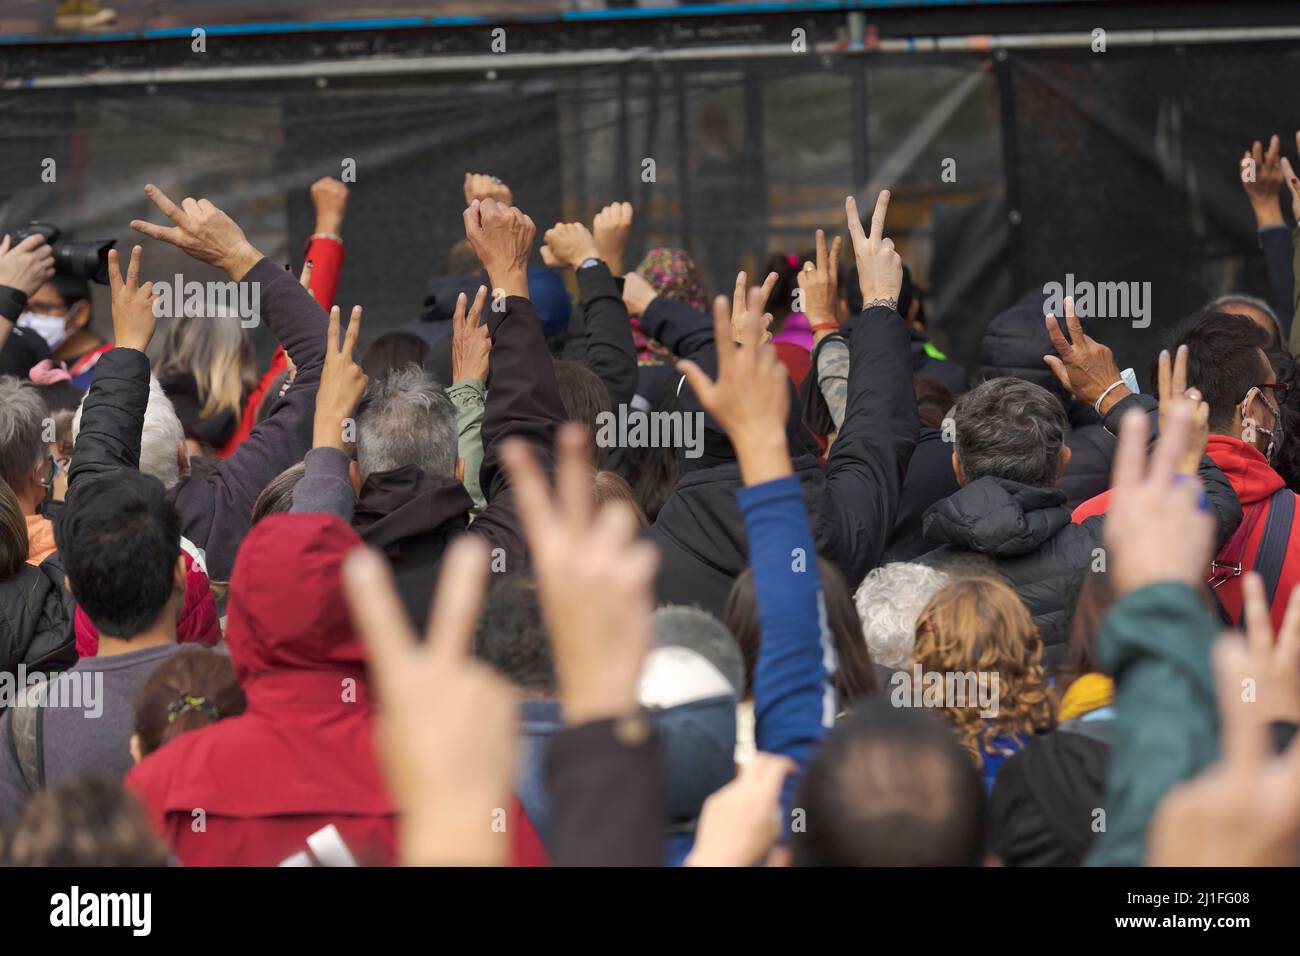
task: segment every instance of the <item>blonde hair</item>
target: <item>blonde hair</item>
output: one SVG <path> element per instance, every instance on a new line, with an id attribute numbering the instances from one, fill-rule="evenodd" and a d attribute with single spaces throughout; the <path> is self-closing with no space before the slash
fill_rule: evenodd
<path id="1" fill-rule="evenodd" d="M 996 738 L 1014 734 L 1029 734 L 1055 726 L 1055 713 L 1042 661 L 1042 643 L 1036 624 L 1014 590 L 1000 581 L 979 577 L 957 578 L 933 596 L 918 618 L 913 656 L 923 672 L 997 674 L 997 716 L 982 717 L 980 704 L 968 699 L 962 708 L 945 701 L 944 716 L 952 724 L 962 745 L 972 754 L 978 767 L 983 765 L 983 753 L 993 747 Z"/>
<path id="2" fill-rule="evenodd" d="M 173 375 L 188 374 L 196 380 L 201 407 L 199 413 L 204 419 L 227 413 L 233 414 L 238 423 L 242 412 L 245 384 L 245 367 L 250 361 L 250 343 L 237 316 L 191 316 L 187 315 L 171 319 L 164 334 L 161 355 L 154 374 L 161 380 Z"/>

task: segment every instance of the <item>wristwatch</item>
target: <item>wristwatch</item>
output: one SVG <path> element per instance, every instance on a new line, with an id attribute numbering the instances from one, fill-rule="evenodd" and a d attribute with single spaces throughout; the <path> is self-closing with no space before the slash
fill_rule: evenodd
<path id="1" fill-rule="evenodd" d="M 602 261 L 597 258 L 591 257 L 586 259 L 579 265 L 578 269 L 585 269 L 598 264 Z"/>

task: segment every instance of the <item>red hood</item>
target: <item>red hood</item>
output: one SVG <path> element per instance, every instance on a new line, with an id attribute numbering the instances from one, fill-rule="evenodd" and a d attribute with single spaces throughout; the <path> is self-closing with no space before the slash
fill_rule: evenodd
<path id="1" fill-rule="evenodd" d="M 1235 438 L 1219 435 L 1209 435 L 1207 452 L 1216 465 L 1223 471 L 1243 507 L 1268 498 L 1284 485 L 1284 480 L 1268 463 L 1267 459 L 1254 446 Z"/>
<path id="2" fill-rule="evenodd" d="M 318 514 L 280 514 L 261 521 L 242 542 L 233 568 L 229 594 L 226 639 L 237 676 L 245 691 L 269 674 L 285 671 L 363 672 L 364 650 L 353 631 L 341 588 L 340 569 L 345 553 L 363 545 L 358 535 L 339 518 Z"/>

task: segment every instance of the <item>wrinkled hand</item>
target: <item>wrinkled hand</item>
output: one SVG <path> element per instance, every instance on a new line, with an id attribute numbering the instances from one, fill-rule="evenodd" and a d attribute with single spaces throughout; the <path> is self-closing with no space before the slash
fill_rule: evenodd
<path id="1" fill-rule="evenodd" d="M 454 383 L 468 379 L 486 382 L 489 369 L 489 359 L 492 343 L 487 324 L 480 324 L 480 318 L 488 291 L 486 286 L 479 286 L 472 307 L 466 312 L 467 298 L 464 293 L 459 293 L 453 317 L 452 358 L 452 379 Z"/>
<path id="2" fill-rule="evenodd" d="M 593 236 L 583 223 L 557 223 L 543 235 L 543 257 L 548 265 L 556 265 L 576 270 L 586 260 L 592 258 L 600 258 Z"/>
<path id="3" fill-rule="evenodd" d="M 715 315 L 718 375 L 716 382 L 694 363 L 683 359 L 677 366 L 705 408 L 725 429 L 736 451 L 744 484 L 751 485 L 792 474 L 785 429 L 789 410 L 788 375 L 772 344 L 753 333 L 766 327 L 762 315 L 755 321 L 752 310 L 745 310 L 747 314 L 741 321 L 744 330 L 740 343 L 734 347 L 728 344 L 732 334 L 731 323 L 722 315 Z M 733 305 L 747 301 L 745 272 L 738 273 Z"/>
<path id="4" fill-rule="evenodd" d="M 1200 481 L 1176 473 L 1177 462 L 1184 456 L 1190 438 L 1192 409 L 1188 402 L 1176 403 L 1169 411 L 1147 469 L 1147 415 L 1134 409 L 1123 417 L 1112 471 L 1112 496 L 1103 532 L 1111 578 L 1117 595 L 1124 595 L 1156 583 L 1179 582 L 1198 590 L 1204 581 L 1213 550 L 1215 527 L 1213 518 L 1201 507 L 1205 496 Z"/>
<path id="5" fill-rule="evenodd" d="M 243 231 L 233 219 L 206 199 L 185 198 L 178 207 L 156 186 L 150 184 L 145 187 L 146 194 L 175 225 L 166 227 L 139 220 L 133 220 L 130 227 L 152 238 L 172 244 L 194 258 L 223 270 L 233 279 L 240 280 L 263 256 L 247 240 Z"/>
<path id="6" fill-rule="evenodd" d="M 881 190 L 872 217 L 870 234 L 864 233 L 855 197 L 847 197 L 845 203 L 847 221 L 857 266 L 864 309 L 877 305 L 883 305 L 896 311 L 902 283 L 902 260 L 896 251 L 892 240 L 884 237 L 883 231 L 891 194 L 889 190 Z"/>
<path id="7" fill-rule="evenodd" d="M 1291 198 L 1293 217 L 1300 223 L 1300 181 L 1288 158 L 1283 156 L 1280 161 L 1282 178 L 1288 189 Z M 1296 132 L 1296 137 L 1297 148 L 1300 152 L 1300 131 Z"/>
<path id="8" fill-rule="evenodd" d="M 1187 402 L 1192 406 L 1191 430 L 1186 450 L 1180 459 L 1176 469 L 1180 474 L 1195 476 L 1208 442 L 1208 427 L 1209 405 L 1202 400 L 1200 390 L 1186 387 L 1188 350 L 1187 345 L 1181 345 L 1178 350 L 1171 369 L 1170 357 L 1167 349 L 1161 352 L 1158 361 L 1159 428 L 1163 431 L 1169 410 L 1178 402 Z"/>
<path id="9" fill-rule="evenodd" d="M 108 272 L 112 301 L 112 319 L 115 347 L 135 349 L 144 353 L 151 341 L 156 325 L 155 307 L 158 297 L 154 291 L 152 281 L 139 286 L 141 247 L 136 245 L 132 250 L 127 272 L 124 278 L 120 270 L 120 258 L 116 248 L 108 250 Z"/>
<path id="10" fill-rule="evenodd" d="M 816 233 L 816 262 L 806 262 L 797 277 L 798 288 L 802 291 L 803 311 L 812 327 L 822 324 L 838 324 L 838 266 L 842 240 L 835 236 L 828 254 L 824 230 L 818 229 Z M 813 333 L 819 339 L 829 334 L 831 330 Z"/>
<path id="11" fill-rule="evenodd" d="M 623 300 L 629 316 L 642 317 L 659 293 L 639 273 L 631 272 L 624 275 Z"/>
<path id="12" fill-rule="evenodd" d="M 322 177 L 311 185 L 310 192 L 316 215 L 315 233 L 338 235 L 341 231 L 349 195 L 349 188 L 340 180 L 330 177 Z"/>
<path id="13" fill-rule="evenodd" d="M 331 308 L 328 326 L 326 355 L 318 388 L 314 416 L 313 447 L 333 447 L 342 450 L 345 443 L 345 423 L 351 419 L 368 382 L 368 378 L 352 357 L 362 321 L 362 306 L 353 307 L 343 343 L 339 343 L 341 317 L 340 308 L 336 305 Z"/>
<path id="14" fill-rule="evenodd" d="M 475 253 L 483 264 L 495 289 L 502 289 L 506 295 L 528 296 L 526 272 L 536 231 L 533 221 L 519 209 L 505 205 L 492 199 L 480 200 L 475 199 L 464 212 L 466 235 Z"/>
<path id="15" fill-rule="evenodd" d="M 572 725 L 626 716 L 637 711 L 636 689 L 644 658 L 652 643 L 653 583 L 659 557 L 656 546 L 638 538 L 639 525 L 632 509 L 623 502 L 612 502 L 596 511 L 585 429 L 572 423 L 560 428 L 557 452 L 557 495 L 553 497 L 532 450 L 520 440 L 512 440 L 502 446 L 502 456 L 528 543 L 543 616 L 551 639 L 565 720 Z"/>
<path id="16" fill-rule="evenodd" d="M 633 205 L 628 202 L 617 202 L 604 207 L 595 217 L 592 230 L 598 258 L 602 259 L 608 266 L 612 275 L 618 275 L 623 271 L 625 254 L 630 237 L 633 217 Z"/>
<path id="17" fill-rule="evenodd" d="M 1279 191 L 1283 181 L 1284 171 L 1281 163 L 1280 140 L 1275 133 L 1270 139 L 1266 152 L 1259 141 L 1254 142 L 1251 149 L 1244 153 L 1240 165 L 1242 184 L 1253 209 L 1259 226 L 1282 225 Z M 1247 179 L 1247 172 L 1251 166 L 1255 167 L 1253 181 Z"/>
<path id="18" fill-rule="evenodd" d="M 494 832 L 493 819 L 509 805 L 518 707 L 511 687 L 488 667 L 472 657 L 470 647 L 485 593 L 489 551 L 479 536 L 463 535 L 450 546 L 442 563 L 425 641 L 418 644 L 383 556 L 360 547 L 345 558 L 342 573 L 344 591 L 354 623 L 367 648 L 370 672 L 381 704 L 378 721 L 381 751 L 390 789 L 402 815 L 400 859 L 407 865 L 501 865 L 507 861 L 509 835 Z"/>
<path id="19" fill-rule="evenodd" d="M 712 866 L 745 867 L 754 865 L 761 861 L 776 842 L 782 830 L 780 799 L 783 783 L 796 766 L 789 757 L 759 752 L 742 768 L 735 779 L 708 797 L 703 806 L 692 851 L 684 863 L 689 866 Z"/>
<path id="20" fill-rule="evenodd" d="M 1045 315 L 1045 324 L 1057 356 L 1044 356 L 1044 361 L 1065 389 L 1078 400 L 1092 406 L 1108 387 L 1122 379 L 1110 348 L 1086 335 L 1076 315 L 1072 296 L 1064 299 L 1064 312 L 1070 339 L 1066 339 L 1054 314 Z M 1119 401 L 1131 394 L 1126 386 L 1120 385 L 1109 392 L 1099 411 L 1103 416 Z"/>
<path id="21" fill-rule="evenodd" d="M 514 201 L 512 192 L 506 184 L 497 177 L 487 174 L 474 174 L 466 172 L 464 183 L 464 194 L 466 205 L 471 205 L 476 200 L 492 199 L 506 206 L 512 206 Z"/>
<path id="22" fill-rule="evenodd" d="M 7 233 L 0 242 L 0 285 L 15 289 L 30 297 L 47 281 L 54 276 L 54 263 L 52 247 L 48 244 L 44 236 L 37 234 L 29 235 L 15 245 Z"/>
<path id="23" fill-rule="evenodd" d="M 1282 755 L 1273 755 L 1268 711 L 1246 699 L 1244 688 L 1257 674 L 1257 661 L 1240 638 L 1224 636 L 1214 647 L 1214 663 L 1221 724 L 1221 760 L 1194 778 L 1171 789 L 1157 807 L 1149 830 L 1150 864 L 1157 866 L 1295 866 L 1300 864 L 1300 736 L 1296 737 Z"/>

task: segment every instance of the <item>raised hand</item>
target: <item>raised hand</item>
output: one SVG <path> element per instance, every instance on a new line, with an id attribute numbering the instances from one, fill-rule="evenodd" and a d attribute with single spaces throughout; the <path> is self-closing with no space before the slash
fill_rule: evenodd
<path id="1" fill-rule="evenodd" d="M 652 642 L 653 582 L 659 559 L 657 547 L 638 537 L 639 524 L 632 509 L 624 502 L 612 502 L 596 511 L 585 429 L 570 423 L 559 431 L 557 454 L 557 493 L 554 497 L 531 449 L 519 439 L 503 444 L 502 455 L 529 547 L 543 616 L 551 639 L 565 721 L 573 725 L 623 717 L 637 712 L 636 688 L 643 662 Z"/>
<path id="2" fill-rule="evenodd" d="M 838 266 L 842 241 L 840 237 L 835 237 L 828 252 L 824 230 L 817 229 L 815 243 L 815 262 L 806 262 L 797 277 L 798 288 L 802 291 L 803 309 L 818 341 L 838 328 Z"/>
<path id="3" fill-rule="evenodd" d="M 1244 153 L 1241 161 L 1242 185 L 1254 212 L 1259 226 L 1283 225 L 1280 203 L 1279 191 L 1283 182 L 1284 172 L 1278 135 L 1274 134 L 1270 139 L 1266 152 L 1259 141 L 1254 142 L 1251 149 Z M 1253 166 L 1253 176 L 1245 175 Z"/>
<path id="4" fill-rule="evenodd" d="M 881 190 L 872 217 L 870 234 L 864 232 L 855 197 L 847 197 L 845 203 L 847 221 L 857 266 L 864 309 L 876 306 L 885 306 L 896 311 L 902 283 L 902 261 L 895 249 L 892 240 L 884 237 L 883 230 L 891 195 L 889 190 Z"/>
<path id="5" fill-rule="evenodd" d="M 729 324 L 731 338 L 734 342 L 755 345 L 772 341 L 770 328 L 774 317 L 764 309 L 779 277 L 777 273 L 770 272 L 761 287 L 748 288 L 746 272 L 738 273 L 734 294 L 731 301 L 731 312 Z"/>
<path id="6" fill-rule="evenodd" d="M 516 700 L 510 685 L 469 653 L 485 592 L 489 555 L 487 545 L 476 535 L 463 535 L 449 547 L 442 563 L 425 642 L 418 643 L 383 557 L 360 547 L 346 558 L 342 571 L 344 591 L 354 623 L 368 650 L 370 672 L 382 706 L 379 722 L 380 747 L 391 791 L 402 814 L 400 858 L 407 865 L 501 865 L 507 861 L 508 836 L 494 831 L 493 820 L 508 804 L 515 756 Z"/>
<path id="7" fill-rule="evenodd" d="M 1064 301 L 1064 315 L 1071 339 L 1066 340 L 1054 313 L 1045 316 L 1046 327 L 1057 356 L 1044 356 L 1044 361 L 1067 391 L 1077 399 L 1090 405 L 1102 415 L 1131 392 L 1123 384 L 1110 388 L 1122 379 L 1110 348 L 1086 335 L 1075 312 L 1073 298 L 1067 297 Z M 1099 406 L 1097 402 L 1104 394 L 1105 398 Z"/>
<path id="8" fill-rule="evenodd" d="M 313 447 L 333 447 L 342 450 L 345 442 L 345 424 L 352 416 L 368 383 L 368 378 L 352 357 L 361 325 L 362 309 L 360 305 L 353 307 L 344 339 L 340 346 L 339 337 L 341 313 L 337 304 L 331 309 L 329 317 L 326 356 L 317 393 L 314 417 Z"/>
<path id="9" fill-rule="evenodd" d="M 650 305 L 658 295 L 653 286 L 638 273 L 631 272 L 624 275 L 623 300 L 629 316 L 643 316 Z"/>
<path id="10" fill-rule="evenodd" d="M 311 185 L 310 192 L 316 215 L 315 234 L 339 235 L 341 229 L 349 196 L 349 189 L 342 181 L 331 177 L 322 177 Z"/>
<path id="11" fill-rule="evenodd" d="M 16 289 L 29 297 L 54 275 L 53 251 L 42 234 L 32 233 L 15 245 L 7 233 L 0 242 L 0 285 Z"/>
<path id="12" fill-rule="evenodd" d="M 488 290 L 486 286 L 479 286 L 472 307 L 466 312 L 467 296 L 463 293 L 459 293 L 453 317 L 452 358 L 452 384 L 468 379 L 486 382 L 489 368 L 489 358 L 492 345 L 488 327 L 479 323 Z"/>
<path id="13" fill-rule="evenodd" d="M 604 207 L 594 218 L 592 230 L 598 257 L 604 261 L 614 276 L 623 272 L 625 254 L 630 237 L 633 218 L 633 205 L 628 202 L 617 202 Z"/>
<path id="14" fill-rule="evenodd" d="M 1288 189 L 1291 198 L 1293 217 L 1300 223 L 1300 180 L 1287 157 L 1283 156 L 1280 161 L 1280 167 L 1283 180 Z M 1300 131 L 1297 131 L 1296 136 L 1297 150 L 1300 151 Z"/>
<path id="15" fill-rule="evenodd" d="M 1160 582 L 1179 582 L 1199 590 L 1206 575 L 1213 550 L 1215 524 L 1205 507 L 1205 494 L 1198 480 L 1177 473 L 1178 462 L 1186 453 L 1191 431 L 1192 408 L 1188 402 L 1177 403 L 1170 410 L 1147 467 L 1147 416 L 1138 410 L 1128 412 L 1122 420 L 1112 473 L 1112 496 L 1103 532 L 1112 583 L 1119 596 Z"/>
<path id="16" fill-rule="evenodd" d="M 1159 426 L 1163 431 L 1169 410 L 1180 401 L 1190 403 L 1192 407 L 1191 431 L 1186 449 L 1177 466 L 1178 473 L 1195 477 L 1208 441 L 1208 422 L 1209 408 L 1197 388 L 1186 388 L 1188 349 L 1186 345 L 1181 345 L 1171 366 L 1168 350 L 1161 350 L 1158 361 Z"/>
<path id="17" fill-rule="evenodd" d="M 759 863 L 778 840 L 782 826 L 780 799 L 783 782 L 796 766 L 789 757 L 758 752 L 740 771 L 734 780 L 708 797 L 703 806 L 692 851 L 684 863 L 689 866 L 713 866 L 746 867 Z"/>
<path id="18" fill-rule="evenodd" d="M 1234 636 L 1224 636 L 1213 648 L 1221 727 L 1221 757 L 1218 763 L 1169 791 L 1156 809 L 1149 831 L 1149 864 L 1157 866 L 1295 866 L 1300 864 L 1300 734 L 1281 755 L 1273 755 L 1268 711 L 1246 697 L 1243 689 L 1258 676 L 1258 661 L 1245 642 Z M 1293 675 L 1297 661 L 1291 661 Z"/>
<path id="19" fill-rule="evenodd" d="M 234 280 L 242 279 L 263 257 L 249 242 L 236 222 L 206 199 L 185 198 L 179 207 L 157 187 L 151 184 L 145 186 L 145 193 L 173 223 L 173 227 L 161 226 L 140 220 L 133 220 L 130 225 L 134 229 L 150 237 L 176 246 L 192 257 L 223 270 Z"/>
<path id="20" fill-rule="evenodd" d="M 543 235 L 543 257 L 546 264 L 576 269 L 587 259 L 600 258 L 594 238 L 586 226 L 581 223 L 557 223 Z"/>
<path id="21" fill-rule="evenodd" d="M 506 184 L 497 177 L 487 174 L 476 174 L 466 172 L 464 183 L 464 194 L 466 205 L 470 205 L 476 200 L 492 199 L 507 206 L 512 206 L 514 201 L 512 192 Z"/>
<path id="22" fill-rule="evenodd" d="M 108 272 L 112 301 L 112 319 L 115 347 L 135 349 L 144 353 L 151 341 L 156 325 L 155 307 L 157 298 L 151 281 L 139 286 L 141 247 L 134 245 L 125 277 L 120 270 L 120 257 L 116 248 L 110 249 L 108 255 Z"/>
<path id="23" fill-rule="evenodd" d="M 755 321 L 750 310 L 742 321 L 743 333 L 737 347 L 729 346 L 736 302 L 747 302 L 745 273 L 738 274 L 731 319 L 722 314 L 714 315 L 718 374 L 714 381 L 693 362 L 682 360 L 677 366 L 706 410 L 724 427 L 737 454 L 744 484 L 751 485 L 792 474 L 785 429 L 789 408 L 788 375 L 770 342 L 755 334 L 756 329 L 766 329 L 762 315 Z"/>
<path id="24" fill-rule="evenodd" d="M 516 207 L 504 205 L 493 199 L 474 199 L 464 213 L 466 235 L 475 253 L 483 264 L 495 289 L 503 290 L 505 295 L 528 296 L 526 271 L 536 231 L 533 221 Z"/>

